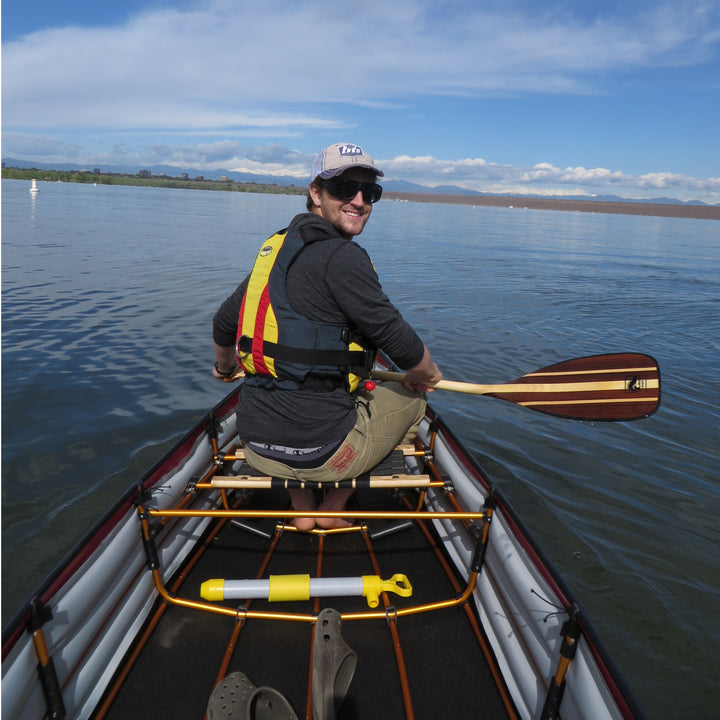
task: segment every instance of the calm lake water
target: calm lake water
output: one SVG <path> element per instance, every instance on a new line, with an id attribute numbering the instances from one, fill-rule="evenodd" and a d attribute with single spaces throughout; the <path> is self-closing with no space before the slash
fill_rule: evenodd
<path id="1" fill-rule="evenodd" d="M 435 392 L 431 402 L 490 473 L 579 597 L 650 718 L 708 718 L 720 705 L 716 650 L 720 645 L 720 474 L 717 467 L 720 412 L 720 223 L 712 221 L 388 202 L 380 202 L 360 241 L 369 250 L 386 291 L 423 336 L 448 379 L 489 383 L 505 382 L 560 360 L 605 352 L 636 351 L 653 355 L 662 367 L 662 408 L 651 418 L 630 423 L 582 423 L 552 418 L 494 399 Z M 2 623 L 114 499 L 179 436 L 226 393 L 228 386 L 211 378 L 213 312 L 249 269 L 260 242 L 305 208 L 301 197 L 48 183 L 33 197 L 26 182 L 2 180 Z"/>

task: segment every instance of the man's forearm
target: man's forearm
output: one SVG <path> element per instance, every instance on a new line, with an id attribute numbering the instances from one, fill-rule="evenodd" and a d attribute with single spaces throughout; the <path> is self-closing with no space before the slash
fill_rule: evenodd
<path id="1" fill-rule="evenodd" d="M 214 342 L 214 347 L 216 362 L 212 373 L 217 377 L 223 377 L 235 367 L 237 363 L 235 350 L 235 346 L 221 346 Z"/>

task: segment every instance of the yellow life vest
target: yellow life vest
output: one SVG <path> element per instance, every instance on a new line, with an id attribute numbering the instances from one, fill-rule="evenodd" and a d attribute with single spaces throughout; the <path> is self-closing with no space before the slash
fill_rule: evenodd
<path id="1" fill-rule="evenodd" d="M 325 323 L 311 320 L 293 310 L 287 295 L 287 271 L 307 244 L 297 231 L 285 229 L 272 236 L 264 243 L 257 256 L 240 310 L 236 348 L 239 361 L 246 373 L 246 382 L 271 387 L 296 388 L 307 382 L 317 381 L 326 386 L 341 382 L 351 392 L 356 389 L 362 377 L 367 375 L 375 360 L 375 352 L 367 347 L 360 336 L 352 332 L 350 326 Z"/>

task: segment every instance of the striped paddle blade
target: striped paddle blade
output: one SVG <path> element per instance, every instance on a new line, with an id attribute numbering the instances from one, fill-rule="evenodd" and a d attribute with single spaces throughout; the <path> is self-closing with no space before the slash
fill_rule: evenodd
<path id="1" fill-rule="evenodd" d="M 495 386 L 487 394 L 544 413 L 572 419 L 606 421 L 622 421 L 648 417 L 656 411 L 660 402 L 660 375 L 657 362 L 650 356 L 637 353 L 617 353 L 585 357 L 562 362 L 525 375 L 510 383 Z"/>

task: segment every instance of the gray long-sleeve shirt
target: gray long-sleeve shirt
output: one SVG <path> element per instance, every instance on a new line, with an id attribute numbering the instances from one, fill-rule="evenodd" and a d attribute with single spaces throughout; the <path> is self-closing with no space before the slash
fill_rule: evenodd
<path id="1" fill-rule="evenodd" d="M 317 215 L 304 213 L 295 217 L 290 225 L 306 237 L 320 238 L 305 247 L 287 273 L 287 293 L 294 310 L 313 320 L 346 325 L 356 328 L 403 369 L 410 369 L 422 360 L 424 349 L 423 342 L 384 293 L 366 251 L 354 241 L 341 238 L 331 224 Z M 320 390 L 316 387 L 287 390 L 244 386 L 238 408 L 238 430 L 242 441 L 256 441 L 295 447 L 313 447 L 340 440 L 350 431 L 356 421 L 355 398 L 343 388 Z M 247 277 L 220 307 L 213 320 L 213 339 L 218 345 L 226 347 L 235 345 L 240 307 L 247 285 Z"/>

